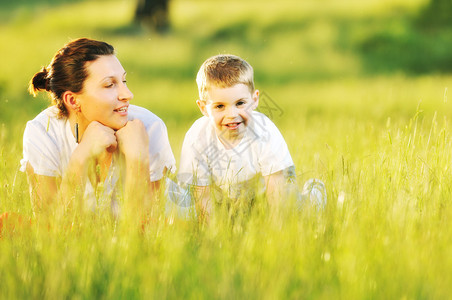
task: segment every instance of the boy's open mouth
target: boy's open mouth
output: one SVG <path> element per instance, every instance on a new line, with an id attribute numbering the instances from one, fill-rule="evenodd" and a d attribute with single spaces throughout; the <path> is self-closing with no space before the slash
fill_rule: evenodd
<path id="1" fill-rule="evenodd" d="M 242 122 L 236 122 L 232 123 L 228 123 L 224 125 L 230 129 L 237 129 Z"/>

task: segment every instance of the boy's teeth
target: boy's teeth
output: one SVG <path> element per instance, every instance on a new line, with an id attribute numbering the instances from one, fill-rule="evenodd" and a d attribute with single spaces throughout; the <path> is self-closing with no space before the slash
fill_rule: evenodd
<path id="1" fill-rule="evenodd" d="M 127 111 L 127 108 L 126 107 L 122 107 L 122 108 L 116 110 L 119 112 L 123 112 Z"/>

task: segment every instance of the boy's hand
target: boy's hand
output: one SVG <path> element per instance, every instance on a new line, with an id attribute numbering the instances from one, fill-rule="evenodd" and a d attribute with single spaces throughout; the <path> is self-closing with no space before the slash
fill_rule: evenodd
<path id="1" fill-rule="evenodd" d="M 208 186 L 191 186 L 192 192 L 195 202 L 195 206 L 199 217 L 199 221 L 203 222 L 209 220 L 209 217 L 212 212 L 212 205 L 210 197 L 210 187 Z"/>

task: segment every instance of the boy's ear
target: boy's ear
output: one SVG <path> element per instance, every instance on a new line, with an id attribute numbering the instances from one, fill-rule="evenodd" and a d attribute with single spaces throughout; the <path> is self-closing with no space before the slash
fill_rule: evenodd
<path id="1" fill-rule="evenodd" d="M 253 102 L 252 107 L 253 110 L 257 108 L 259 103 L 259 90 L 255 90 L 253 94 L 252 95 Z"/>
<path id="2" fill-rule="evenodd" d="M 66 91 L 65 93 L 64 91 L 62 98 L 65 105 L 68 109 L 69 110 L 76 111 L 76 112 L 80 111 L 80 105 L 78 100 L 77 99 L 76 94 L 70 91 Z"/>
<path id="3" fill-rule="evenodd" d="M 208 117 L 208 114 L 206 106 L 206 101 L 200 100 L 198 99 L 196 102 L 196 103 L 198 106 L 200 110 L 203 115 Z"/>

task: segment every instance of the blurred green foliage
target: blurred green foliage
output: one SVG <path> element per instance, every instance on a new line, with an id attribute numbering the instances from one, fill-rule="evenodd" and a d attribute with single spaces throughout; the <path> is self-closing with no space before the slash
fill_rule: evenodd
<path id="1" fill-rule="evenodd" d="M 27 82 L 42 65 L 48 64 L 54 52 L 71 39 L 83 36 L 106 40 L 114 45 L 121 61 L 128 72 L 129 85 L 135 95 L 134 102 L 150 109 L 163 118 L 171 131 L 176 154 L 183 132 L 199 114 L 193 101 L 198 97 L 194 77 L 200 65 L 208 56 L 227 52 L 237 54 L 248 60 L 255 69 L 256 86 L 277 100 L 286 111 L 294 102 L 307 119 L 323 115 L 333 119 L 338 112 L 354 116 L 359 114 L 374 98 L 366 96 L 366 88 L 349 99 L 346 88 L 330 93 L 331 86 L 341 85 L 350 86 L 350 81 L 359 80 L 363 84 L 377 87 L 385 82 L 390 83 L 392 79 L 379 78 L 380 74 L 415 75 L 447 71 L 446 55 L 448 39 L 440 39 L 423 34 L 412 23 L 424 5 L 424 0 L 370 1 L 364 3 L 351 0 L 343 1 L 325 0 L 328 5 L 320 5 L 315 1 L 286 0 L 282 2 L 252 0 L 248 1 L 213 2 L 200 0 L 184 1 L 172 1 L 170 9 L 171 30 L 162 35 L 133 24 L 135 3 L 127 1 L 44 0 L 40 1 L 0 1 L 1 12 L 8 16 L 0 21 L 0 33 L 7 43 L 0 50 L 0 62 L 1 104 L 7 103 L 0 112 L 1 122 L 23 124 L 48 105 L 47 96 L 43 94 L 34 99 L 27 92 Z M 409 117 L 413 114 L 413 107 L 391 102 L 389 98 L 368 113 L 381 120 L 393 115 Z M 288 114 L 278 122 L 286 122 L 292 117 Z M 403 95 L 399 100 L 403 102 L 413 95 Z M 169 110 L 168 103 L 178 103 Z"/>
<path id="2" fill-rule="evenodd" d="M 448 0 L 432 0 L 427 3 L 419 7 L 417 11 L 410 13 L 406 13 L 395 15 L 387 23 L 363 40 L 357 47 L 360 51 L 368 73 L 381 72 L 388 73 L 396 71 L 401 71 L 413 75 L 417 74 L 440 73 L 452 73 L 452 59 L 450 55 L 450 50 L 452 46 L 452 20 L 450 16 L 452 12 L 452 1 Z"/>
<path id="3" fill-rule="evenodd" d="M 452 58 L 450 55 L 450 50 L 452 46 L 452 30 L 443 30 L 440 32 L 430 33 L 417 30 L 412 27 L 409 27 L 402 33 L 386 30 L 377 33 L 363 42 L 360 48 L 365 63 L 368 67 L 368 72 L 376 72 L 380 71 L 387 72 L 402 71 L 408 74 L 444 73 L 448 73 L 452 72 Z"/>
<path id="4" fill-rule="evenodd" d="M 429 30 L 442 30 L 445 28 L 452 28 L 452 20 L 451 16 L 452 10 L 452 0 L 431 0 L 420 9 L 419 15 L 416 20 L 417 25 L 424 29 Z"/>

